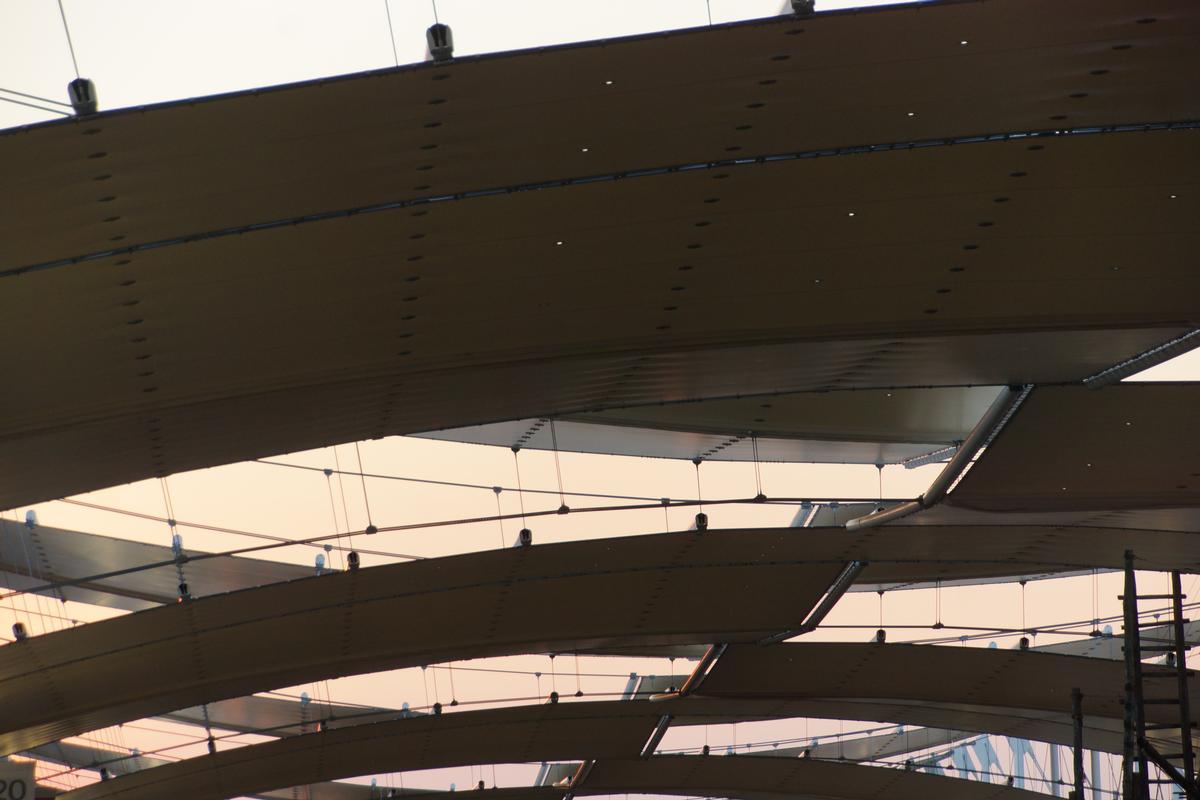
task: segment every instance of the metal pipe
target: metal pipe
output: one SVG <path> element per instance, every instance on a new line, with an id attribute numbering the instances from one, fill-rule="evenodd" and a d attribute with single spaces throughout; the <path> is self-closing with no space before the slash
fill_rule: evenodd
<path id="1" fill-rule="evenodd" d="M 1180 710 L 1183 771 L 1185 779 L 1194 786 L 1196 778 L 1192 740 L 1192 724 L 1186 655 L 1188 647 L 1185 637 L 1182 603 L 1183 597 L 1180 572 L 1174 569 L 1171 573 L 1173 624 L 1173 628 Z"/>
<path id="2" fill-rule="evenodd" d="M 848 521 L 845 526 L 847 530 L 857 530 L 893 521 L 937 504 L 942 500 L 953 483 L 966 468 L 979 450 L 1004 423 L 1031 388 L 1024 386 L 1008 386 L 992 403 L 942 470 L 922 495 L 916 499 L 883 511 L 879 511 Z"/>
<path id="3" fill-rule="evenodd" d="M 879 511 L 857 518 L 849 520 L 845 523 L 845 528 L 852 531 L 867 527 L 871 527 L 905 517 L 925 508 L 918 499 L 899 504 L 883 511 Z"/>
<path id="4" fill-rule="evenodd" d="M 716 644 L 710 646 L 700 661 L 679 690 L 678 696 L 683 697 L 696 691 L 715 663 L 727 648 L 727 644 Z"/>
<path id="5" fill-rule="evenodd" d="M 785 631 L 759 640 L 760 645 L 774 644 L 792 637 L 813 631 L 827 615 L 846 592 L 858 576 L 869 564 L 865 561 L 853 561 L 848 563 L 828 590 L 820 602 L 808 615 L 798 629 Z"/>
<path id="6" fill-rule="evenodd" d="M 590 775 L 595 766 L 595 760 L 588 760 L 581 763 L 580 766 L 569 782 L 567 791 L 563 796 L 562 800 L 572 800 L 575 796 L 576 791 Z"/>
<path id="7" fill-rule="evenodd" d="M 1072 716 L 1074 732 L 1073 746 L 1074 772 L 1074 790 L 1070 796 L 1075 800 L 1084 800 L 1084 783 L 1085 779 L 1083 763 L 1083 729 L 1082 694 L 1080 688 L 1073 688 L 1071 693 L 1072 699 Z"/>
<path id="8" fill-rule="evenodd" d="M 659 720 L 654 730 L 645 744 L 640 754 L 640 758 L 647 759 L 651 757 L 661 742 L 673 718 L 671 714 L 664 714 Z"/>

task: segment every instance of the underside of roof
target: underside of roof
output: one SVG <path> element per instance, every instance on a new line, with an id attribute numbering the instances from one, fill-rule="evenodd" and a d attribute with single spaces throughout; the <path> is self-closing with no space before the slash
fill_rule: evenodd
<path id="1" fill-rule="evenodd" d="M 1036 388 L 948 499 L 963 508 L 1000 512 L 1080 512 L 1128 509 L 1167 509 L 1200 506 L 1200 425 L 1196 425 L 1195 410 L 1200 402 L 1200 384 L 1129 383 L 1093 390 L 1082 387 L 1046 387 Z"/>
<path id="2" fill-rule="evenodd" d="M 561 760 L 587 757 L 598 760 L 635 758 L 663 712 L 686 716 L 695 702 L 675 701 L 665 703 L 600 701 L 467 712 L 357 726 L 228 750 L 88 786 L 69 794 L 70 800 L 96 800 L 119 797 L 125 800 L 174 796 L 186 789 L 187 796 L 205 800 L 363 774 L 474 764 Z M 778 771 L 794 772 L 822 762 L 793 759 L 718 757 L 711 760 L 728 761 L 739 774 L 724 774 L 731 781 L 718 796 L 753 796 L 754 781 Z M 825 796 L 858 798 L 872 795 L 880 789 L 876 781 L 903 780 L 903 771 L 841 764 L 842 790 Z M 912 788 L 925 788 L 927 795 L 999 797 L 1002 787 L 925 775 Z M 604 774 L 583 793 L 603 794 L 631 774 L 617 770 L 605 778 Z M 670 776 L 643 766 L 645 791 L 658 792 L 654 774 L 664 779 Z M 682 759 L 699 769 L 701 758 L 665 757 Z M 632 781 L 615 792 L 637 791 Z M 661 756 L 643 764 L 666 761 Z"/>
<path id="3" fill-rule="evenodd" d="M 88 753 L 54 741 L 148 716 L 276 738 L 184 760 L 122 758 L 144 769 L 68 793 L 72 800 L 222 799 L 317 783 L 323 798 L 364 797 L 363 788 L 329 782 L 368 774 L 480 764 L 589 761 L 572 794 L 657 793 L 759 800 L 1027 799 L 1014 788 L 809 758 L 639 757 L 655 728 L 813 716 L 927 726 L 924 746 L 949 745 L 973 731 L 1069 745 L 1074 740 L 1071 689 L 1087 697 L 1084 747 L 1121 752 L 1126 678 L 1118 636 L 1035 651 L 883 644 L 778 643 L 843 591 L 1009 580 L 1123 567 L 1200 572 L 1200 394 L 1195 385 L 1092 385 L 1114 367 L 1200 338 L 1200 44 L 1200 14 L 1194 0 L 945 0 L 885 8 L 775 19 L 422 65 L 69 119 L 0 133 L 0 333 L 9 380 L 0 396 L 0 507 L 9 508 L 151 477 L 350 441 L 400 435 L 510 447 L 687 459 L 893 463 L 958 446 L 990 412 L 998 387 L 1021 400 L 939 507 L 910 502 L 896 523 L 846 530 L 876 504 L 801 504 L 793 528 L 683 532 L 514 548 L 315 575 L 314 569 L 0 522 L 0 577 L 15 588 L 137 612 L 0 646 L 0 749 L 78 764 Z M 727 644 L 681 696 L 676 674 L 634 684 L 630 699 L 412 711 L 257 695 L 285 686 L 460 659 L 555 652 L 690 655 L 712 643 Z M 1171 752 L 1178 708 L 1150 703 L 1151 741 Z M 905 751 L 890 732 L 851 745 L 862 757 L 896 757 Z M 496 793 L 505 800 L 557 800 L 558 786 Z M 1174 636 L 1147 627 L 1142 639 L 1163 644 Z"/>
<path id="4" fill-rule="evenodd" d="M 404 69 L 36 126 L 0 138 L 10 213 L 0 214 L 0 335 L 11 344 L 13 380 L 0 401 L 0 505 L 9 507 L 155 475 L 363 438 L 659 403 L 799 391 L 1077 381 L 1194 328 L 1200 283 L 1189 257 L 1196 249 L 1197 177 L 1200 95 L 1195 82 L 1200 24 L 1183 0 L 1156 0 L 1133 11 L 1123 2 L 944 3 L 756 23 Z"/>
<path id="5" fill-rule="evenodd" d="M 850 560 L 870 560 L 860 579 L 873 585 L 1121 565 L 1132 540 L 1138 542 L 1139 563 L 1147 567 L 1166 561 L 1200 571 L 1200 545 L 1193 534 L 1107 529 L 900 527 L 886 526 L 850 533 L 841 528 L 714 531 L 627 537 L 494 551 L 362 569 L 192 600 L 38 637 L 0 649 L 0 694 L 7 710 L 0 722 L 0 750 L 13 752 L 95 728 L 189 706 L 316 680 L 455 659 L 528 653 L 757 640 L 796 627 Z M 311 648 L 306 631 L 341 630 L 340 648 Z M 392 635 L 376 635 L 383 625 Z"/>
<path id="6" fill-rule="evenodd" d="M 963 439 L 997 394 L 995 387 L 955 387 L 930 389 L 863 390 L 851 392 L 766 395 L 623 408 L 550 419 L 528 419 L 418 434 L 423 438 L 535 449 L 705 460 L 891 464 L 950 447 Z"/>

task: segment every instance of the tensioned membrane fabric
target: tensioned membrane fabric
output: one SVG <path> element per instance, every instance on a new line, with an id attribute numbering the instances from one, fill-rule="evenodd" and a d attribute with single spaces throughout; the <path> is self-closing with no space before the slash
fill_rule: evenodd
<path id="1" fill-rule="evenodd" d="M 72 800 L 97 800 L 104 797 L 128 800 L 183 796 L 199 800 L 217 800 L 291 786 L 368 774 L 479 764 L 514 763 L 591 758 L 636 758 L 659 716 L 654 703 L 610 701 L 606 702 L 527 706 L 454 713 L 348 727 L 224 751 L 92 785 L 64 795 Z"/>
<path id="2" fill-rule="evenodd" d="M 36 748 L 24 754 L 42 761 L 58 764 L 74 769 L 98 769 L 103 765 L 113 777 L 169 764 L 174 762 L 154 757 L 107 749 L 88 744 L 58 742 Z M 345 783 L 323 782 L 305 786 L 304 800 L 377 800 L 378 796 L 369 786 Z M 256 797 L 286 800 L 296 800 L 290 788 L 257 793 Z"/>
<path id="3" fill-rule="evenodd" d="M 795 529 L 688 532 L 544 545 L 382 566 L 256 588 L 153 609 L 0 647 L 0 699 L 7 710 L 0 722 L 0 752 L 12 752 L 107 725 L 208 702 L 316 680 L 455 659 L 512 654 L 745 641 L 796 628 L 848 560 L 871 560 L 860 580 L 876 584 L 955 577 L 1028 573 L 1033 562 L 1039 570 L 1119 565 L 1130 540 L 1137 540 L 1141 566 L 1151 568 L 1161 560 L 1181 569 L 1200 562 L 1197 535 L 1092 529 L 878 528 L 852 534 L 842 529 Z M 312 648 L 312 630 L 333 630 L 330 646 Z"/>
<path id="4" fill-rule="evenodd" d="M 710 698 L 696 698 L 695 706 L 689 706 L 690 717 L 676 719 L 678 725 L 709 724 L 800 717 L 853 720 L 971 731 L 1071 746 L 1075 729 L 1069 711 L 1048 711 L 956 702 L 932 702 L 924 700 L 842 698 L 838 699 L 755 699 L 717 700 Z M 1123 721 L 1092 716 L 1084 719 L 1084 743 L 1086 748 L 1117 754 L 1123 751 Z M 1171 753 L 1172 738 L 1169 731 L 1157 731 L 1147 737 Z M 1178 745 L 1178 735 L 1174 734 L 1174 744 Z"/>
<path id="5" fill-rule="evenodd" d="M 153 609 L 0 647 L 1 752 L 12 752 L 111 724 L 217 700 L 327 678 L 455 659 L 621 645 L 749 640 L 798 624 L 843 567 L 840 561 L 810 562 L 804 540 L 790 536 L 711 536 L 692 533 L 593 541 L 495 551 L 370 568 L 252 589 Z M 331 632 L 320 648 L 312 646 L 314 630 Z"/>
<path id="6" fill-rule="evenodd" d="M 139 565 L 172 562 L 176 556 L 171 548 L 125 539 L 39 525 L 31 527 L 0 518 L 0 575 L 8 589 L 25 589 L 120 570 Z M 57 588 L 48 592 L 68 600 L 135 611 L 177 601 L 179 594 L 180 573 L 175 563 L 160 567 Z M 313 575 L 314 568 L 265 560 L 239 557 L 222 557 L 181 564 L 184 579 L 193 595 L 204 596 Z M 185 559 L 200 552 L 182 548 L 181 552 Z"/>
<path id="7" fill-rule="evenodd" d="M 954 743 L 978 735 L 973 732 L 921 727 L 911 728 L 902 725 L 889 732 L 853 737 L 837 738 L 820 742 L 815 741 L 809 746 L 797 746 L 749 752 L 745 755 L 788 758 L 806 754 L 808 758 L 856 761 L 873 761 Z"/>
<path id="8" fill-rule="evenodd" d="M 945 2 L 745 23 L 422 65 L 60 121 L 9 132 L 0 142 L 0 165 L 16 214 L 0 214 L 6 268 L 215 229 L 388 202 L 566 178 L 765 154 L 1019 131 L 1200 119 L 1200 93 L 1187 75 L 1200 72 L 1200 17 L 1188 0 L 1147 0 L 1134 9 L 1119 0 L 1062 0 L 1048 7 L 1036 0 L 996 0 L 984 3 Z"/>
<path id="9" fill-rule="evenodd" d="M 324 721 L 327 727 L 332 727 L 409 715 L 420 716 L 418 712 L 368 706 L 331 703 L 319 700 L 302 701 L 278 697 L 252 695 L 221 700 L 207 704 L 206 708 L 193 707 L 170 711 L 162 716 L 170 720 L 240 732 L 256 732 L 272 736 L 296 735 L 314 728 L 318 720 Z"/>
<path id="10" fill-rule="evenodd" d="M 0 571 L 11 590 L 47 587 L 42 594 L 129 610 L 141 610 L 178 600 L 179 568 L 169 547 L 39 525 L 35 528 L 0 520 Z M 1143 540 L 1128 540 L 1129 530 L 1200 532 L 1194 509 L 1174 512 L 1115 512 L 1108 515 L 992 515 L 940 506 L 905 519 L 905 523 L 950 525 L 948 531 L 925 530 L 913 535 L 912 542 L 927 561 L 964 559 L 1005 561 L 1026 547 L 1037 548 L 1061 536 L 1045 532 L 1057 528 L 1101 529 L 1087 546 L 1102 545 L 1100 557 L 1086 561 L 1088 567 L 1114 568 L 1118 548 Z M 184 578 L 194 598 L 313 576 L 312 567 L 240 557 L 208 558 L 210 554 L 185 548 Z M 1144 537 L 1149 549 L 1142 554 L 1158 566 L 1175 565 L 1185 570 L 1200 569 L 1186 536 L 1155 535 Z M 797 525 L 811 518 L 810 528 L 834 527 L 875 510 L 875 503 L 824 503 L 799 507 Z M 930 567 L 935 582 L 967 584 L 1013 578 L 1016 574 L 1006 566 L 997 572 L 971 570 L 956 564 L 953 578 L 939 566 Z M 1028 579 L 1062 574 L 1066 551 L 1060 548 L 1044 555 L 1044 572 L 1021 575 Z M 966 555 L 957 544 L 960 527 L 987 528 L 994 538 L 968 535 L 981 549 Z M 871 529 L 858 534 L 846 542 L 868 543 L 891 539 L 894 535 Z M 895 552 L 868 548 L 850 553 L 855 557 L 895 560 Z M 53 585 L 144 565 L 162 565 L 67 585 Z M 923 587 L 924 581 L 888 583 L 881 578 L 880 584 L 894 588 Z M 874 591 L 870 583 L 859 583 L 853 591 Z M 1025 564 L 1039 566 L 1033 553 L 1026 553 Z"/>
<path id="11" fill-rule="evenodd" d="M 997 395 L 996 387 L 950 387 L 931 389 L 866 390 L 849 393 L 810 393 L 727 398 L 626 408 L 548 419 L 527 419 L 417 434 L 424 438 L 524 448 L 674 458 L 713 460 L 891 464 L 949 446 L 964 438 Z"/>
<path id="12" fill-rule="evenodd" d="M 728 699 L 846 698 L 865 699 L 897 699 L 974 704 L 1056 712 L 1070 712 L 1072 688 L 1079 688 L 1086 699 L 1086 713 L 1088 717 L 1122 718 L 1125 680 L 1123 662 L 1034 651 L 896 644 L 787 643 L 772 647 L 730 645 L 700 686 L 703 696 Z M 1159 705 L 1145 709 L 1148 722 L 1179 722 L 1177 706 Z M 1193 673 L 1189 674 L 1189 691 L 1200 689 L 1200 680 Z"/>
<path id="13" fill-rule="evenodd" d="M 586 795 L 631 793 L 736 798 L 740 800 L 783 800 L 787 798 L 854 800 L 873 800 L 886 797 L 892 800 L 921 800 L 939 798 L 962 800 L 1003 799 L 1044 800 L 1049 795 L 976 780 L 968 780 L 907 770 L 812 759 L 764 759 L 746 755 L 720 756 L 660 756 L 649 759 L 598 760 L 577 794 Z"/>
<path id="14" fill-rule="evenodd" d="M 1098 390 L 1067 386 L 1036 388 L 950 496 L 949 502 L 960 507 L 997 512 L 1055 512 L 1200 507 L 1200 426 L 1196 425 L 1195 410 L 1200 401 L 1200 384 L 1130 383 L 1109 386 Z"/>
<path id="15" fill-rule="evenodd" d="M 687 713 L 691 701 L 673 701 L 664 703 L 607 701 L 518 707 L 458 713 L 357 726 L 227 750 L 85 787 L 65 796 L 71 800 L 97 800 L 104 798 L 138 799 L 185 795 L 199 800 L 214 800 L 288 786 L 368 774 L 476 764 L 582 759 L 636 758 L 662 713 Z M 752 770 L 760 763 L 763 775 L 792 760 L 753 759 L 745 769 Z M 872 780 L 869 773 L 844 773 L 853 787 Z"/>
<path id="16" fill-rule="evenodd" d="M 14 380 L 0 400 L 0 505 L 12 506 L 154 475 L 361 438 L 661 402 L 792 391 L 1078 380 L 1191 329 L 1200 285 L 1188 255 L 1196 249 L 1198 130 L 1187 129 L 1058 136 L 765 163 L 747 163 L 389 209 L 115 254 L 92 261 L 1 278 L 0 335 L 12 343 Z M 1153 99 L 1178 96 L 1200 105 L 1200 95 L 1151 44 L 1114 51 L 1129 35 L 1189 39 L 1190 6 L 1168 4 L 1156 23 L 1081 31 L 1075 20 L 1063 24 L 1091 43 L 1073 58 L 1080 81 L 1128 75 L 1137 90 L 1106 98 L 1103 114 L 1177 120 L 1180 106 Z M 200 204 L 183 202 L 177 181 L 159 175 L 141 200 L 150 211 L 97 212 L 113 222 L 67 227 L 115 246 L 135 245 L 146 235 L 125 227 L 163 212 L 199 225 Z M 7 158 L 38 163 L 39 182 L 81 192 L 89 209 L 101 197 L 140 197 L 113 182 L 57 176 L 33 143 L 72 128 L 47 126 L 3 140 Z M 118 117 L 138 132 L 132 158 L 143 158 L 155 115 L 243 104 L 247 96 Z M 808 110 L 790 119 L 838 118 L 842 106 L 823 112 L 818 81 L 775 84 Z M 925 9 L 905 18 L 934 27 L 942 10 L 1026 8 L 1024 0 Z M 25 197 L 17 218 L 29 241 L 47 220 L 44 207 Z M 229 127 L 252 149 L 264 144 L 253 124 Z M 1154 58 L 1128 72 L 1111 64 L 1141 51 Z M 93 167 L 120 154 L 116 147 L 78 155 Z M 700 37 L 669 40 L 714 60 Z M 56 243 L 66 241 L 60 202 L 50 219 Z M 882 84 L 895 77 L 895 62 L 867 69 Z M 229 189 L 244 195 L 253 170 L 241 170 Z M 347 152 L 369 153 L 338 136 L 339 169 Z M 227 152 L 192 157 L 206 171 Z M 1005 97 L 1022 96 L 999 69 Z M 849 28 L 879 16 L 845 16 Z M 1087 62 L 1110 74 L 1084 77 Z M 736 38 L 751 26 L 712 32 Z M 1037 77 L 1049 92 L 1052 71 Z M 975 101 L 956 107 L 982 114 Z M 247 212 L 249 225 L 270 218 Z M 333 109 L 304 110 L 311 119 Z"/>

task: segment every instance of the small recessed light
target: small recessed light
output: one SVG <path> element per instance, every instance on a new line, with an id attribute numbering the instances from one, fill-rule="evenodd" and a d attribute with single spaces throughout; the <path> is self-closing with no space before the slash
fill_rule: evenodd
<path id="1" fill-rule="evenodd" d="M 819 284 L 822 282 L 820 278 L 816 278 L 818 279 L 814 279 L 814 284 Z"/>
<path id="2" fill-rule="evenodd" d="M 960 40 L 959 44 L 961 45 L 959 46 L 966 46 L 970 43 L 969 42 L 968 40 Z"/>
<path id="3" fill-rule="evenodd" d="M 887 392 L 886 395 L 886 397 L 892 397 L 892 393 L 891 392 Z"/>
<path id="4" fill-rule="evenodd" d="M 1085 465 L 1089 468 L 1091 468 L 1093 466 L 1092 463 L 1088 463 Z"/>
<path id="5" fill-rule="evenodd" d="M 559 240 L 555 242 L 556 246 L 562 246 L 564 243 L 564 241 L 560 240 Z"/>
<path id="6" fill-rule="evenodd" d="M 848 216 L 850 217 L 854 217 L 855 216 L 855 212 L 851 211 L 852 212 L 848 212 Z"/>
<path id="7" fill-rule="evenodd" d="M 1132 423 L 1128 421 L 1126 421 L 1125 424 L 1126 427 L 1128 427 L 1132 425 Z"/>
<path id="8" fill-rule="evenodd" d="M 908 117 L 913 117 L 915 116 L 915 112 L 910 112 L 912 111 L 906 113 Z"/>
<path id="9" fill-rule="evenodd" d="M 583 147 L 582 149 L 581 147 L 581 152 L 585 153 L 589 152 L 589 148 L 587 147 Z"/>
<path id="10" fill-rule="evenodd" d="M 606 80 L 605 83 L 606 86 L 609 86 L 613 85 L 614 82 L 611 80 Z"/>
<path id="11" fill-rule="evenodd" d="M 1175 194 L 1171 194 L 1170 196 L 1169 194 L 1169 199 L 1177 199 L 1177 195 Z"/>

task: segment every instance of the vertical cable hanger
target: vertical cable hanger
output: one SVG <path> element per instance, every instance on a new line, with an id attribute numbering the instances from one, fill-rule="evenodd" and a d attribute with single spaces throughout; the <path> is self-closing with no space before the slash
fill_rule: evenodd
<path id="1" fill-rule="evenodd" d="M 58 0 L 58 4 L 70 53 L 75 74 L 77 79 L 81 77 L 78 66 L 77 60 L 64 9 L 62 0 Z"/>
<path id="2" fill-rule="evenodd" d="M 935 622 L 933 626 L 934 629 L 942 629 L 944 626 L 941 616 L 941 581 L 939 578 L 935 583 Z"/>
<path id="3" fill-rule="evenodd" d="M 385 12 L 386 12 L 387 22 L 395 66 L 399 66 L 398 54 L 396 45 L 394 28 L 390 12 L 390 0 L 384 0 Z"/>
<path id="4" fill-rule="evenodd" d="M 432 8 L 435 20 L 435 24 L 441 23 L 438 16 L 438 12 L 436 0 L 431 0 Z"/>
<path id="5" fill-rule="evenodd" d="M 333 452 L 343 510 L 343 521 L 346 531 L 351 549 L 353 549 L 353 533 L 350 524 L 348 514 L 348 507 L 345 494 L 343 475 L 343 471 L 340 466 L 340 459 L 337 452 L 336 445 L 331 448 Z"/>
<path id="6" fill-rule="evenodd" d="M 377 528 L 373 523 L 369 502 L 369 498 L 365 481 L 365 471 L 361 457 L 359 444 L 356 440 L 354 444 L 358 463 L 360 480 L 364 501 L 364 505 L 368 523 L 365 530 L 366 534 L 371 535 L 377 533 Z"/>
<path id="7" fill-rule="evenodd" d="M 331 506 L 331 512 L 334 528 L 334 533 L 337 539 L 339 553 L 342 559 L 342 569 L 345 569 L 345 563 L 344 546 L 342 542 L 341 530 L 336 513 L 336 504 L 332 488 L 332 478 L 333 470 L 327 468 L 322 471 L 326 478 L 328 494 Z"/>
<path id="8" fill-rule="evenodd" d="M 552 442 L 552 447 L 554 456 L 560 503 L 558 513 L 563 515 L 570 512 L 569 506 L 566 504 L 565 499 L 557 440 L 555 422 L 553 418 L 549 419 Z"/>
<path id="9" fill-rule="evenodd" d="M 761 468 L 759 456 L 759 450 L 756 433 L 751 432 L 752 455 L 755 474 L 756 490 L 755 501 L 759 502 L 763 502 L 767 499 L 762 487 Z"/>
<path id="10" fill-rule="evenodd" d="M 703 504 L 700 475 L 700 466 L 703 458 L 698 457 L 693 459 L 693 464 L 695 468 L 695 473 L 697 489 L 697 498 L 698 512 L 695 517 L 695 529 L 699 531 L 707 530 L 708 520 L 707 516 L 703 510 Z"/>
<path id="11" fill-rule="evenodd" d="M 522 527 L 518 539 L 518 544 L 524 545 L 532 542 L 532 534 L 527 525 L 523 497 L 523 488 L 521 478 L 519 463 L 519 452 L 521 449 L 520 445 L 515 445 L 511 448 L 514 458 L 514 464 L 518 488 L 519 507 L 520 511 Z"/>
<path id="12" fill-rule="evenodd" d="M 171 547 L 175 557 L 178 582 L 178 598 L 180 602 L 186 601 L 191 599 L 190 591 L 184 574 L 183 565 L 182 538 L 177 531 L 177 525 L 168 483 L 166 477 L 161 477 L 160 482 L 160 487 L 166 512 L 171 542 Z"/>
<path id="13" fill-rule="evenodd" d="M 502 550 L 505 546 L 505 536 L 503 514 L 500 499 L 500 495 L 503 490 L 501 486 L 493 486 L 492 489 L 495 497 L 497 510 L 497 520 L 499 524 L 500 540 L 500 546 Z"/>

